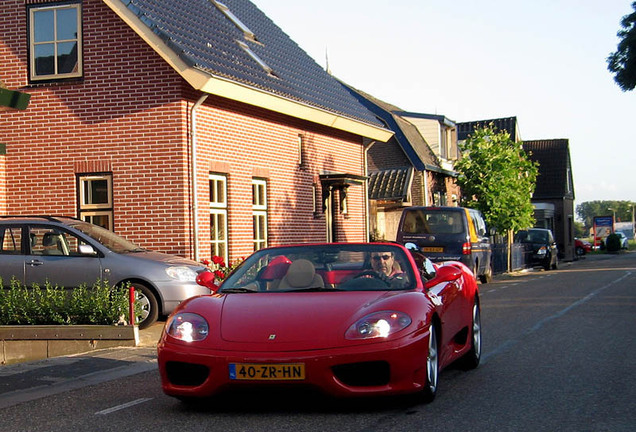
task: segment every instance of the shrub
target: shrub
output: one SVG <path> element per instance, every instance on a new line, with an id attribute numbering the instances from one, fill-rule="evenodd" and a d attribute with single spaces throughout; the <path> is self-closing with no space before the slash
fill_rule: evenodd
<path id="1" fill-rule="evenodd" d="M 606 238 L 605 242 L 606 246 L 606 250 L 609 252 L 617 252 L 621 249 L 620 238 L 619 236 L 613 233 Z"/>
<path id="2" fill-rule="evenodd" d="M 13 278 L 8 288 L 0 289 L 0 325 L 20 325 L 24 324 L 39 325 L 53 325 L 66 324 L 70 325 L 93 324 L 109 325 L 117 323 L 122 315 L 127 317 L 128 305 L 128 287 L 112 287 L 105 281 L 95 283 L 91 288 L 84 285 L 70 290 L 47 283 L 42 287 L 36 284 L 30 287 L 23 286 Z M 0 288 L 3 282 L 0 278 Z"/>

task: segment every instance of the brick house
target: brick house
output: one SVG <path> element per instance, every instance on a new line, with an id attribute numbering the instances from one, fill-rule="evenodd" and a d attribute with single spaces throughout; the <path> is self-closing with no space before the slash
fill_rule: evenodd
<path id="1" fill-rule="evenodd" d="M 575 257 L 574 232 L 574 202 L 575 196 L 568 139 L 547 139 L 545 140 L 527 140 L 523 142 L 523 148 L 529 155 L 530 160 L 539 163 L 536 185 L 531 201 L 534 207 L 535 227 L 547 228 L 553 231 L 559 252 L 559 258 L 565 261 L 572 261 Z"/>
<path id="2" fill-rule="evenodd" d="M 200 260 L 215 254 L 235 259 L 263 246 L 308 241 L 365 241 L 368 235 L 364 158 L 364 141 L 387 141 L 392 133 L 248 0 L 74 0 L 50 2 L 41 0 L 3 0 L 0 12 L 0 78 L 6 86 L 32 95 L 28 110 L 1 112 L 0 139 L 6 154 L 0 154 L 0 214 L 40 214 L 73 215 L 111 229 L 143 247 Z"/>
<path id="3" fill-rule="evenodd" d="M 460 190 L 455 180 L 457 175 L 452 166 L 459 156 L 455 123 L 443 116 L 408 112 L 365 93 L 350 86 L 346 86 L 353 95 L 379 118 L 395 133 L 388 142 L 371 142 L 367 144 L 368 148 L 367 166 L 369 179 L 370 227 L 376 237 L 394 241 L 403 208 L 414 205 L 456 206 L 460 197 Z"/>

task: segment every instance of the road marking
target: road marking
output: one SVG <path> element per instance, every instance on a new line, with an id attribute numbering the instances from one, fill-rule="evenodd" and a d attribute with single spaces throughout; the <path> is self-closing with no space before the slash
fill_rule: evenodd
<path id="1" fill-rule="evenodd" d="M 154 398 L 141 398 L 130 402 L 112 407 L 101 411 L 96 412 L 95 415 L 105 415 L 124 409 L 152 400 Z"/>
<path id="2" fill-rule="evenodd" d="M 572 309 L 585 303 L 606 289 L 620 282 L 633 274 L 629 271 L 619 278 L 601 287 L 554 314 L 539 321 L 532 327 L 521 334 L 524 337 L 532 334 L 540 329 L 547 323 L 564 315 Z M 501 344 L 492 351 L 484 355 L 482 355 L 480 364 L 484 364 L 490 358 L 498 355 L 507 351 L 512 347 L 519 343 L 520 339 L 510 339 Z"/>

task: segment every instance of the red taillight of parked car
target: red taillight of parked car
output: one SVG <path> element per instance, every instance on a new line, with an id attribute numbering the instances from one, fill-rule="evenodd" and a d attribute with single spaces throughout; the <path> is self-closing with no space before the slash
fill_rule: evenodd
<path id="1" fill-rule="evenodd" d="M 471 243 L 469 242 L 464 242 L 462 246 L 462 254 L 466 255 L 470 255 L 471 253 Z"/>

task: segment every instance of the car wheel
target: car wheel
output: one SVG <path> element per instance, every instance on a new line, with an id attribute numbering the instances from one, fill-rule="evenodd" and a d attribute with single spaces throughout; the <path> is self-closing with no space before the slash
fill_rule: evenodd
<path id="1" fill-rule="evenodd" d="M 481 356 L 481 330 L 480 307 L 477 297 L 473 306 L 472 313 L 471 333 L 470 338 L 471 348 L 463 358 L 461 362 L 466 369 L 474 369 L 479 365 Z"/>
<path id="2" fill-rule="evenodd" d="M 584 249 L 581 247 L 576 247 L 575 252 L 577 256 L 581 256 L 585 255 L 585 249 Z"/>
<path id="3" fill-rule="evenodd" d="M 152 324 L 157 321 L 159 313 L 157 299 L 154 293 L 149 288 L 144 285 L 136 283 L 131 284 L 135 291 L 135 304 L 136 302 L 135 310 L 136 320 L 140 329 L 144 329 L 148 327 Z"/>
<path id="4" fill-rule="evenodd" d="M 481 274 L 479 278 L 481 282 L 482 283 L 488 283 L 492 282 L 493 276 L 492 262 L 487 267 L 486 271 L 487 272 L 482 275 Z"/>
<path id="5" fill-rule="evenodd" d="M 438 386 L 439 372 L 439 356 L 436 325 L 432 323 L 429 330 L 430 334 L 429 339 L 428 350 L 426 360 L 426 383 L 422 395 L 424 402 L 428 403 L 433 401 L 436 395 Z"/>
<path id="6" fill-rule="evenodd" d="M 552 261 L 552 259 L 551 257 L 547 257 L 543 263 L 543 267 L 546 271 L 550 270 Z"/>

